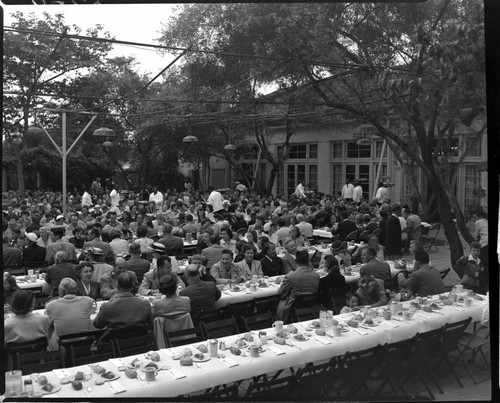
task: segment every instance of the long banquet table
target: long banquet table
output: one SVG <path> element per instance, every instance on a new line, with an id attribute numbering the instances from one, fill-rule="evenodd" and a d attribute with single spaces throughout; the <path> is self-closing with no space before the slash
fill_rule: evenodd
<path id="1" fill-rule="evenodd" d="M 447 323 L 452 323 L 472 317 L 473 321 L 480 320 L 482 311 L 488 300 L 484 297 L 484 301 L 474 301 L 470 307 L 466 307 L 461 304 L 450 306 L 442 306 L 438 313 L 430 313 L 417 310 L 409 321 L 392 319 L 386 320 L 380 317 L 376 318 L 377 326 L 368 329 L 352 328 L 337 338 L 316 335 L 312 330 L 312 336 L 305 342 L 293 341 L 293 345 L 279 345 L 270 339 L 259 357 L 253 358 L 248 354 L 236 356 L 227 350 L 221 353 L 226 357 L 213 357 L 205 362 L 200 362 L 195 366 L 181 366 L 179 360 L 175 360 L 173 356 L 180 353 L 187 347 L 196 352 L 196 347 L 207 342 L 199 343 L 168 349 L 159 349 L 160 361 L 156 363 L 163 369 L 158 372 L 156 380 L 148 382 L 127 378 L 124 373 L 119 371 L 118 367 L 128 365 L 136 358 L 142 361 L 147 361 L 147 355 L 143 354 L 100 362 L 101 367 L 120 375 L 119 379 L 98 386 L 93 383 L 97 375 L 83 383 L 84 389 L 76 391 L 70 384 L 60 385 L 58 380 L 64 376 L 73 377 L 79 369 L 89 374 L 89 366 L 74 367 L 44 373 L 50 383 L 62 389 L 45 397 L 74 398 L 85 398 L 92 397 L 103 398 L 115 396 L 120 397 L 174 397 L 199 391 L 224 383 L 225 384 L 290 367 L 302 366 L 308 363 L 343 355 L 348 351 L 360 351 L 379 344 L 392 343 L 408 339 L 420 333 L 436 329 Z M 220 338 L 228 346 L 232 345 L 242 334 Z M 295 324 L 300 333 L 305 333 L 310 321 Z M 340 323 L 344 323 L 352 314 L 334 316 Z M 264 329 L 268 336 L 274 335 L 273 329 Z M 40 392 L 39 387 L 35 382 L 35 392 Z M 434 296 L 436 302 L 440 296 Z M 91 393 L 86 389 L 91 386 Z M 257 337 L 257 332 L 252 333 Z"/>

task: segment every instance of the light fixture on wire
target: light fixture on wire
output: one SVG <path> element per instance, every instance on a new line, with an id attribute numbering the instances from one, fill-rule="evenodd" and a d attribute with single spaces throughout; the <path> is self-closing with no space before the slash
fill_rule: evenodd
<path id="1" fill-rule="evenodd" d="M 228 143 L 228 144 L 224 146 L 224 150 L 228 151 L 232 151 L 236 150 L 236 146 L 230 143 Z"/>
<path id="2" fill-rule="evenodd" d="M 105 137 L 106 139 L 102 144 L 102 146 L 106 152 L 110 152 L 113 147 L 113 142 L 109 141 L 109 137 L 115 137 L 116 133 L 111 129 L 103 126 L 93 131 L 93 136 L 98 137 Z"/>
<path id="3" fill-rule="evenodd" d="M 188 135 L 184 137 L 182 141 L 184 143 L 191 143 L 198 142 L 198 138 L 196 136 L 192 135 Z"/>
<path id="4" fill-rule="evenodd" d="M 378 133 L 378 131 L 376 127 L 370 124 L 362 124 L 354 129 L 353 136 L 353 137 L 358 139 L 356 143 L 358 145 L 371 145 L 372 143 L 371 139 L 370 139 L 372 135 L 374 135 Z"/>
<path id="5" fill-rule="evenodd" d="M 28 128 L 27 132 L 33 134 L 39 134 L 43 133 L 43 130 L 39 127 L 35 125 L 30 125 Z"/>

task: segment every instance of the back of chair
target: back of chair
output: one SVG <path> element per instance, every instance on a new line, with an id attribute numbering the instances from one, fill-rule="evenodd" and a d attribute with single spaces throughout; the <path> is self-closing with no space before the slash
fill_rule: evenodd
<path id="1" fill-rule="evenodd" d="M 186 312 L 174 312 L 160 317 L 156 317 L 153 322 L 153 332 L 158 348 L 166 348 L 167 344 L 166 337 L 166 332 L 168 331 L 172 332 L 175 331 L 188 329 L 193 328 L 193 323 L 190 314 Z"/>
<path id="2" fill-rule="evenodd" d="M 346 236 L 345 241 L 357 241 L 358 237 L 358 231 L 353 231 Z"/>
<path id="3" fill-rule="evenodd" d="M 115 353 L 116 348 L 113 342 L 109 342 L 105 343 L 101 343 L 97 345 L 79 346 L 70 346 L 69 350 L 71 366 L 76 366 L 85 365 L 98 362 L 104 361 L 117 356 L 116 351 Z"/>
<path id="4" fill-rule="evenodd" d="M 234 316 L 230 316 L 232 317 L 224 319 L 208 322 L 202 322 L 201 325 L 206 339 L 215 339 L 228 336 L 234 335 L 240 332 L 239 331 Z"/>
<path id="5" fill-rule="evenodd" d="M 472 321 L 471 317 L 467 318 L 467 319 L 454 323 L 445 324 L 442 335 L 441 343 L 441 347 L 438 352 L 443 355 L 446 355 L 450 352 L 457 350 L 459 341 L 463 335 L 466 329 Z"/>
<path id="6" fill-rule="evenodd" d="M 100 340 L 103 342 L 106 342 L 117 339 L 122 339 L 140 336 L 147 334 L 149 331 L 148 327 L 144 324 L 129 326 L 128 327 L 107 329 L 102 336 Z"/>
<path id="7" fill-rule="evenodd" d="M 254 330 L 259 330 L 271 327 L 274 322 L 272 313 L 270 311 L 266 311 L 268 312 L 256 314 L 245 317 L 243 317 L 243 329 L 239 329 L 244 332 L 248 332 Z"/>
<path id="8" fill-rule="evenodd" d="M 416 226 L 411 233 L 411 239 L 414 240 L 421 240 L 424 228 L 422 224 L 420 224 Z"/>
<path id="9" fill-rule="evenodd" d="M 274 400 L 278 399 L 280 400 L 289 398 L 295 389 L 293 387 L 295 384 L 295 377 L 291 375 L 271 380 L 257 381 L 250 383 L 245 394 L 245 397 L 254 399 L 265 400 Z"/>
<path id="10" fill-rule="evenodd" d="M 64 367 L 62 352 L 56 349 L 55 351 L 45 351 L 23 354 L 17 352 L 17 368 L 23 372 L 23 375 L 27 375 L 33 373 L 41 373 Z"/>
<path id="11" fill-rule="evenodd" d="M 414 367 L 423 363 L 427 363 L 430 357 L 434 357 L 438 352 L 440 348 L 440 343 L 441 337 L 444 327 L 427 332 L 423 333 L 418 333 L 415 337 L 415 341 L 413 346 L 411 352 L 409 359 L 410 363 L 409 366 Z"/>
<path id="12" fill-rule="evenodd" d="M 249 316 L 254 314 L 255 310 L 255 297 L 253 300 L 236 303 L 232 304 L 230 302 L 227 306 L 229 315 L 232 315 L 236 319 L 238 328 L 244 327 L 242 319 L 245 316 Z"/>
<path id="13" fill-rule="evenodd" d="M 3 269 L 4 273 L 7 272 L 11 275 L 15 275 L 13 276 L 20 275 L 26 275 L 26 271 L 24 267 L 20 263 L 16 265 L 7 265 L 3 266 Z"/>
<path id="14" fill-rule="evenodd" d="M 193 328 L 175 331 L 165 331 L 165 338 L 167 347 L 174 347 L 193 343 L 203 341 L 205 340 L 204 334 L 201 325 L 198 325 Z"/>
<path id="15" fill-rule="evenodd" d="M 368 238 L 369 234 L 370 236 L 372 232 L 368 230 L 365 230 L 359 235 L 358 240 L 361 241 L 367 242 Z"/>
<path id="16" fill-rule="evenodd" d="M 84 346 L 89 347 L 97 343 L 100 338 L 104 332 L 104 330 L 95 330 L 97 331 L 82 332 L 70 334 L 63 335 L 59 336 L 59 347 L 63 355 L 65 362 L 66 366 L 73 366 L 70 350 L 71 346 L 77 347 Z"/>
<path id="17" fill-rule="evenodd" d="M 206 323 L 220 320 L 225 319 L 231 316 L 228 312 L 227 306 L 223 307 L 212 310 L 201 310 L 199 316 L 199 320 L 200 324 L 202 322 Z"/>
<path id="18" fill-rule="evenodd" d="M 45 351 L 48 345 L 48 341 L 46 337 L 42 337 L 31 341 L 15 343 L 11 342 L 6 343 L 5 348 L 5 356 L 7 359 L 7 369 L 11 368 L 16 369 L 17 363 L 16 357 L 18 353 L 23 354 L 29 354 L 37 352 Z"/>
<path id="19" fill-rule="evenodd" d="M 260 313 L 265 313 L 269 311 L 272 315 L 274 321 L 274 315 L 278 306 L 280 299 L 279 295 L 274 295 L 274 296 L 262 298 L 259 298 L 255 300 L 255 313 L 259 314 Z"/>
<path id="20" fill-rule="evenodd" d="M 440 272 L 441 279 L 444 280 L 447 275 L 448 275 L 451 270 L 451 268 L 449 268 Z"/>
<path id="21" fill-rule="evenodd" d="M 312 306 L 303 308 L 294 307 L 292 310 L 291 319 L 292 322 L 302 322 L 308 320 L 310 320 L 319 319 L 320 307 L 316 305 Z"/>
<path id="22" fill-rule="evenodd" d="M 155 340 L 154 336 L 151 334 L 141 336 L 137 337 L 118 340 L 115 340 L 116 352 L 118 357 L 123 357 L 146 353 L 150 351 L 154 351 L 158 349 Z"/>

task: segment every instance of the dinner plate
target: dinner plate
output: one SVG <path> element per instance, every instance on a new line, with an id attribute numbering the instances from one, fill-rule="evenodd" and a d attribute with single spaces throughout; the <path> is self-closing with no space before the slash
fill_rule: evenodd
<path id="1" fill-rule="evenodd" d="M 298 335 L 294 335 L 293 338 L 294 341 L 304 342 L 309 340 L 309 337 L 308 337 L 303 334 L 296 334 Z"/>
<path id="2" fill-rule="evenodd" d="M 249 343 L 244 339 L 239 339 L 234 342 L 234 346 L 241 349 L 243 348 L 247 348 L 249 345 Z M 238 341 L 242 341 L 246 344 L 240 346 L 239 347 L 237 343 Z"/>
<path id="3" fill-rule="evenodd" d="M 370 323 L 362 322 L 361 324 L 368 327 L 374 327 L 379 326 L 379 323 L 375 322 L 371 323 L 370 325 Z"/>
<path id="4" fill-rule="evenodd" d="M 54 394 L 55 393 L 61 390 L 62 386 L 53 384 L 54 388 L 50 391 L 46 391 L 40 387 L 40 392 L 39 394 L 43 396 L 44 395 Z"/>
<path id="5" fill-rule="evenodd" d="M 265 288 L 269 287 L 269 285 L 264 283 L 260 284 L 259 283 L 258 288 Z"/>
<path id="6" fill-rule="evenodd" d="M 235 288 L 232 288 L 227 291 L 234 292 L 239 292 L 243 291 L 243 289 L 239 287 Z"/>
<path id="7" fill-rule="evenodd" d="M 84 379 L 81 379 L 78 381 L 85 382 L 91 379 L 91 375 L 87 373 L 84 373 Z M 76 374 L 75 375 L 70 378 L 69 377 L 70 382 L 76 380 L 75 378 Z"/>
<path id="8" fill-rule="evenodd" d="M 109 379 L 107 378 L 102 377 L 102 375 L 100 375 L 100 378 L 106 382 L 114 381 L 115 380 L 119 378 L 120 378 L 121 375 L 115 373 L 115 377 Z"/>
<path id="9" fill-rule="evenodd" d="M 266 349 L 262 346 L 258 346 L 259 352 L 260 353 L 262 353 L 266 351 Z M 248 352 L 250 352 L 250 345 L 247 349 Z"/>
<path id="10" fill-rule="evenodd" d="M 204 358 L 202 359 L 198 359 L 200 358 L 195 357 L 195 355 L 191 356 L 191 357 L 193 360 L 193 362 L 205 362 L 210 360 L 211 358 L 210 354 L 209 353 L 205 353 L 203 354 Z"/>

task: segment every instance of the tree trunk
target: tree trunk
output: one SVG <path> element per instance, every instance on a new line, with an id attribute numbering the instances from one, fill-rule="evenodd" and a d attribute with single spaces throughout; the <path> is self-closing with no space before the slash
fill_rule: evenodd
<path id="1" fill-rule="evenodd" d="M 15 145 L 16 159 L 17 176 L 18 182 L 18 190 L 19 193 L 23 198 L 25 190 L 24 181 L 24 175 L 21 156 L 21 147 L 20 143 Z"/>
<path id="2" fill-rule="evenodd" d="M 272 189 L 273 189 L 276 178 L 277 175 L 281 166 L 279 166 L 273 165 L 271 170 L 269 179 L 267 185 L 266 193 L 269 195 L 272 194 Z"/>
<path id="3" fill-rule="evenodd" d="M 466 221 L 461 209 L 456 198 L 457 197 L 449 196 L 450 202 L 456 215 L 457 222 L 457 226 L 459 230 L 465 241 L 469 244 L 475 239 L 473 237 L 466 225 Z"/>

